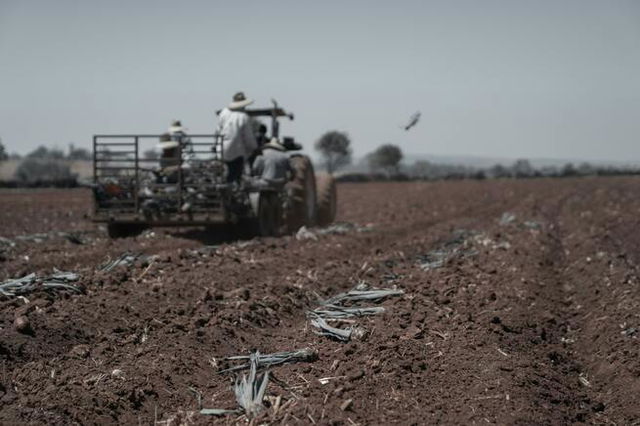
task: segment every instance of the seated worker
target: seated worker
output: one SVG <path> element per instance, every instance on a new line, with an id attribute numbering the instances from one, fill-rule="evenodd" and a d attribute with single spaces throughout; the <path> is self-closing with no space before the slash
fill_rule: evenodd
<path id="1" fill-rule="evenodd" d="M 159 180 L 164 183 L 177 183 L 178 179 L 178 173 L 182 160 L 180 156 L 180 144 L 177 140 L 172 140 L 170 133 L 165 133 L 160 136 L 160 140 L 158 147 L 161 151 L 161 155 L 159 161 L 160 170 L 159 171 Z"/>
<path id="2" fill-rule="evenodd" d="M 287 182 L 288 174 L 292 172 L 289 160 L 289 156 L 286 153 L 287 149 L 278 139 L 272 138 L 269 142 L 262 147 L 262 154 L 257 157 L 254 163 L 253 168 L 254 175 L 258 177 L 257 184 L 260 189 L 280 189 Z"/>
<path id="3" fill-rule="evenodd" d="M 168 133 L 170 137 L 170 140 L 178 142 L 182 148 L 182 152 L 183 156 L 191 157 L 193 154 L 193 147 L 191 143 L 191 139 L 186 132 L 189 129 L 183 127 L 180 120 L 173 120 L 168 130 Z"/>
<path id="4" fill-rule="evenodd" d="M 169 134 L 172 140 L 176 140 L 180 142 L 187 143 L 188 139 L 189 139 L 186 133 L 187 128 L 183 127 L 180 120 L 172 120 L 171 124 L 168 130 L 168 134 Z"/>

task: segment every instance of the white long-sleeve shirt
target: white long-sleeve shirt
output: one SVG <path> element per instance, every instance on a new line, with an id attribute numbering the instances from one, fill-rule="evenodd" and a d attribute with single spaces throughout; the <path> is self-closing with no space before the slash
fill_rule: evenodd
<path id="1" fill-rule="evenodd" d="M 254 152 L 257 147 L 257 143 L 253 131 L 251 119 L 244 111 L 236 111 L 225 108 L 218 115 L 217 133 L 222 135 L 223 139 L 223 161 L 231 161 L 240 157 L 248 158 Z"/>

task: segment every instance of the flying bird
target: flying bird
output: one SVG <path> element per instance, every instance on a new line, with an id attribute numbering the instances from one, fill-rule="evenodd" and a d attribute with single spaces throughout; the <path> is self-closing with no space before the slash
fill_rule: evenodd
<path id="1" fill-rule="evenodd" d="M 404 126 L 403 127 L 405 131 L 407 131 L 417 124 L 421 116 L 421 112 L 419 111 L 415 113 L 414 113 L 409 120 L 409 122 Z"/>

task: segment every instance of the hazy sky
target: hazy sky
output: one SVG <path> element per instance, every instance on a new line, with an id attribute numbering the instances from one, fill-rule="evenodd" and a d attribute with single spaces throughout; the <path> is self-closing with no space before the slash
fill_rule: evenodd
<path id="1" fill-rule="evenodd" d="M 327 129 L 345 130 L 352 136 L 356 156 L 363 155 L 382 143 L 396 143 L 407 153 L 512 157 L 541 157 L 640 161 L 640 1 L 595 0 L 341 1 L 66 1 L 0 0 L 0 136 L 9 150 L 24 153 L 43 143 L 64 146 L 70 142 L 89 147 L 93 133 L 161 133 L 173 118 L 180 118 L 192 132 L 212 133 L 215 123 L 214 110 L 228 103 L 234 92 L 242 89 L 260 105 L 267 105 L 272 96 L 297 115 L 293 123 L 283 123 L 284 134 L 294 135 L 308 147 Z M 408 133 L 399 128 L 416 109 L 423 113 L 421 122 Z"/>

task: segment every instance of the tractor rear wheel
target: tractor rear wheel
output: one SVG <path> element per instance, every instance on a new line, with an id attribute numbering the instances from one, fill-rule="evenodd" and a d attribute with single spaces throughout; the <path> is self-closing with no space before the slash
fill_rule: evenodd
<path id="1" fill-rule="evenodd" d="M 333 222 L 335 219 L 337 208 L 337 195 L 335 179 L 329 174 L 322 173 L 316 176 L 317 200 L 317 223 L 321 226 L 326 226 Z"/>
<path id="2" fill-rule="evenodd" d="M 286 186 L 288 198 L 288 205 L 285 214 L 285 222 L 289 232 L 294 232 L 303 226 L 314 226 L 316 222 L 316 183 L 314 173 L 313 166 L 309 158 L 305 156 L 294 156 L 290 158 L 290 164 L 294 174 L 293 178 Z"/>

